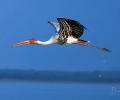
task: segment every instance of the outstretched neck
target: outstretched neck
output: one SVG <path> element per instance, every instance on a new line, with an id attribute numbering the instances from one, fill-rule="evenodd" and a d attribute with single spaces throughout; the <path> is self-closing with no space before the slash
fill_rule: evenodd
<path id="1" fill-rule="evenodd" d="M 54 44 L 54 42 L 50 40 L 46 41 L 42 42 L 44 41 L 37 41 L 38 46 L 39 45 L 43 45 L 46 46 L 47 45 Z"/>

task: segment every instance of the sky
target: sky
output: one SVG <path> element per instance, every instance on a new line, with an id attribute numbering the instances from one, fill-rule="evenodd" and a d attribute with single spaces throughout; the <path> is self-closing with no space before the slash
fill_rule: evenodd
<path id="1" fill-rule="evenodd" d="M 82 71 L 105 70 L 120 70 L 120 47 L 119 45 L 120 41 L 119 36 L 120 38 L 119 22 L 120 24 L 120 5 L 119 7 L 120 1 L 118 0 L 0 0 L 0 57 L 0 69 L 24 69 L 47 70 L 55 70 L 78 71 Z M 91 41 L 91 44 L 97 45 L 99 47 L 105 47 L 110 49 L 112 51 L 109 53 L 101 52 L 91 48 L 84 47 L 77 45 L 51 45 L 47 46 L 29 45 L 20 47 L 12 48 L 11 46 L 17 42 L 23 41 L 27 39 L 34 38 L 44 41 L 49 39 L 55 32 L 54 28 L 47 23 L 49 21 L 56 21 L 56 18 L 60 18 L 58 17 L 68 18 L 76 20 L 82 23 L 87 29 L 84 34 L 81 38 L 82 39 Z"/>

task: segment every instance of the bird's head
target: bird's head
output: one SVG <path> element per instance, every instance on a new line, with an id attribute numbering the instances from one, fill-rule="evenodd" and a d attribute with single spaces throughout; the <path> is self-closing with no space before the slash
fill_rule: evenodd
<path id="1" fill-rule="evenodd" d="M 24 40 L 26 41 L 19 42 L 13 45 L 13 47 L 18 46 L 20 46 L 30 44 L 38 44 L 39 41 L 37 39 L 31 38 L 33 39 Z"/>

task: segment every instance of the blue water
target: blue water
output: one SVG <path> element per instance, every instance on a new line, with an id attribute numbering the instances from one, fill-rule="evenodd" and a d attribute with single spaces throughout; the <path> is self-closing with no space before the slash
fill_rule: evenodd
<path id="1" fill-rule="evenodd" d="M 120 85 L 118 84 L 95 84 L 89 83 L 91 84 L 85 83 L 79 83 L 81 84 L 73 83 L 45 83 L 23 82 L 0 82 L 0 100 L 120 100 Z"/>

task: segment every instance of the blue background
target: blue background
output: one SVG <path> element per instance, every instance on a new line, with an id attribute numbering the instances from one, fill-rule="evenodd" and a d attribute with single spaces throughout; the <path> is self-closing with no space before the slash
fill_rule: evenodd
<path id="1" fill-rule="evenodd" d="M 80 71 L 107 70 L 120 70 L 120 45 L 119 47 L 120 39 L 120 24 L 119 26 L 120 20 L 120 0 L 0 0 L 0 69 L 24 69 L 47 70 L 53 70 Z M 102 84 L 66 84 L 32 83 L 0 82 L 0 99 L 3 100 L 28 100 L 26 99 L 32 100 L 39 99 L 46 100 L 67 100 L 65 99 L 74 100 L 80 100 L 80 98 L 83 100 L 100 100 L 100 98 L 103 100 L 105 99 L 114 100 L 114 99 L 119 100 L 120 96 L 120 86 L 114 84 L 108 85 Z M 36 38 L 45 41 L 50 37 L 55 34 L 54 28 L 47 23 L 49 21 L 56 21 L 56 17 L 62 17 L 74 19 L 80 21 L 83 25 L 87 27 L 87 29 L 84 34 L 81 38 L 86 40 L 90 40 L 92 44 L 94 44 L 100 47 L 105 47 L 109 48 L 112 52 L 108 53 L 101 52 L 91 48 L 84 47 L 77 45 L 72 45 L 62 46 L 56 45 L 44 46 L 28 45 L 28 46 L 12 48 L 11 46 L 17 42 L 25 40 L 31 38 Z"/>
<path id="2" fill-rule="evenodd" d="M 120 32 L 119 27 L 120 19 L 119 21 L 120 15 L 120 11 L 119 0 L 113 1 L 115 0 L 99 0 L 101 1 L 93 0 L 0 0 L 0 57 L 0 68 L 5 68 L 12 69 L 10 68 L 29 69 L 52 70 L 120 70 L 120 64 L 119 60 L 120 56 L 119 50 L 120 52 L 119 42 Z M 62 17 L 74 19 L 80 21 L 83 25 L 87 27 L 87 29 L 84 34 L 81 38 L 86 40 L 90 40 L 92 44 L 94 44 L 100 47 L 105 47 L 109 48 L 112 52 L 110 53 L 106 53 L 100 52 L 94 49 L 84 47 L 76 45 L 58 46 L 60 45 L 40 46 L 30 45 L 28 46 L 12 48 L 11 46 L 15 43 L 21 41 L 31 38 L 36 38 L 44 41 L 48 39 L 55 34 L 54 28 L 47 23 L 47 21 L 56 21 L 56 17 Z"/>

